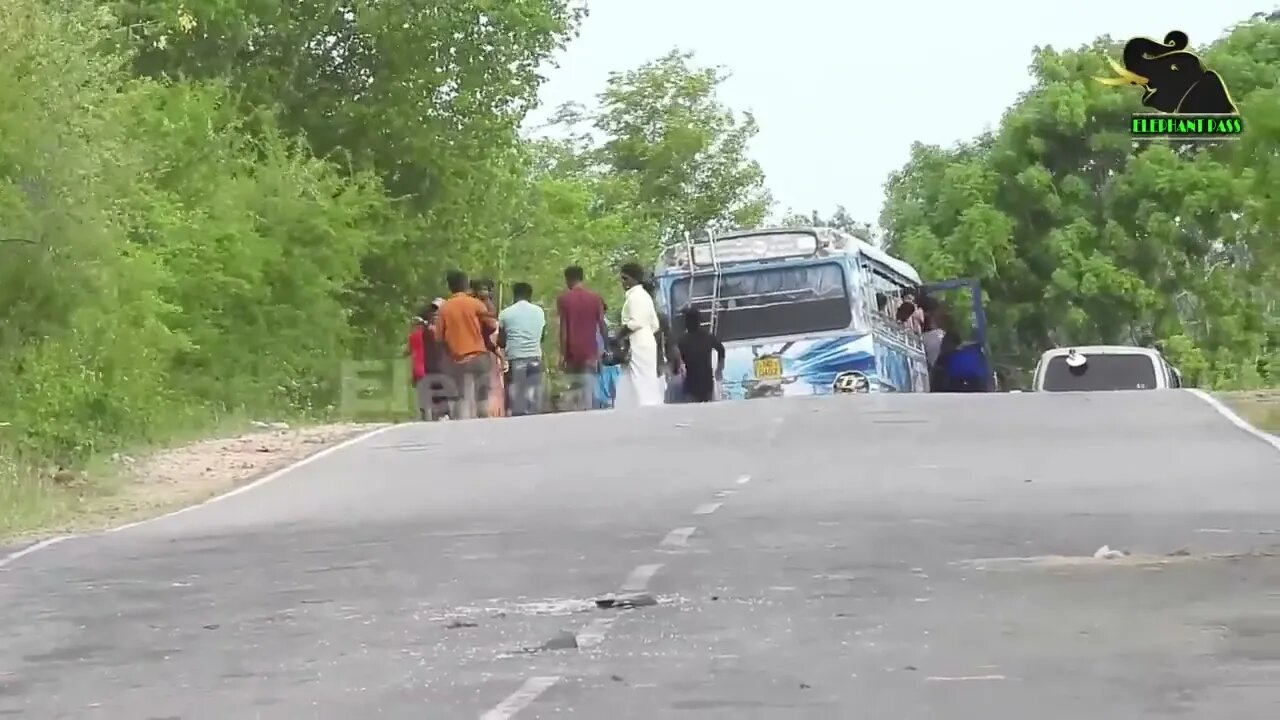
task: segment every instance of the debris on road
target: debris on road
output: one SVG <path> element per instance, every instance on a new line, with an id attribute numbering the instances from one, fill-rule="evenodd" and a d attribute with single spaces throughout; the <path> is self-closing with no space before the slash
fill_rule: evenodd
<path id="1" fill-rule="evenodd" d="M 640 592 L 599 598 L 594 602 L 599 609 L 625 609 L 652 606 L 658 604 L 658 600 L 648 593 Z"/>
<path id="2" fill-rule="evenodd" d="M 477 622 L 455 619 L 448 622 L 445 626 L 446 629 L 473 628 L 478 626 Z"/>
<path id="3" fill-rule="evenodd" d="M 1118 559 L 1126 557 L 1128 553 L 1123 551 L 1111 549 L 1108 545 L 1103 545 L 1094 553 L 1093 557 L 1096 559 L 1108 559 L 1106 560 Z"/>

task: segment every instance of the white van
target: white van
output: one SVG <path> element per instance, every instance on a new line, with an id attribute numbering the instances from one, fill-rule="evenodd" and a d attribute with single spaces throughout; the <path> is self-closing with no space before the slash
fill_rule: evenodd
<path id="1" fill-rule="evenodd" d="M 1166 361 L 1157 349 L 1131 346 L 1081 346 L 1068 348 L 1056 348 L 1043 353 L 1035 371 L 1033 389 L 1046 392 L 1085 391 L 1146 390 L 1182 388 L 1180 372 Z"/>

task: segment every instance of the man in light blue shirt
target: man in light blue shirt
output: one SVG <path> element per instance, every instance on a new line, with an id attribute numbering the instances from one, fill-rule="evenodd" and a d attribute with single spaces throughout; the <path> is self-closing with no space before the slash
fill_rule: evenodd
<path id="1" fill-rule="evenodd" d="M 505 350 L 509 368 L 506 379 L 508 394 L 508 407 L 512 416 L 536 414 L 542 407 L 542 388 L 543 368 L 542 347 L 546 323 L 544 310 L 532 302 L 532 288 L 528 283 L 520 282 L 513 285 L 514 303 L 506 308 L 499 314 L 500 342 Z"/>

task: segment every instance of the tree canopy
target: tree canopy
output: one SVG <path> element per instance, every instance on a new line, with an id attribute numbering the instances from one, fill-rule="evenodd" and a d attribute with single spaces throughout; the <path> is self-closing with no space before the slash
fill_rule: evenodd
<path id="1" fill-rule="evenodd" d="M 916 144 L 909 163 L 889 179 L 882 218 L 888 249 L 910 260 L 928 277 L 972 276 L 983 280 L 994 350 L 1002 365 L 1027 368 L 1037 353 L 1056 344 L 1160 344 L 1192 381 L 1216 387 L 1251 387 L 1280 381 L 1280 245 L 1278 238 L 1280 168 L 1280 24 L 1256 17 L 1202 50 L 1206 66 L 1222 74 L 1246 122 L 1243 139 L 1205 144 L 1135 141 L 1127 134 L 1128 115 L 1142 111 L 1140 93 L 1107 86 L 1092 79 L 1110 74 L 1105 58 L 1118 56 L 1120 44 L 1104 37 L 1089 46 L 1071 50 L 1037 49 L 1031 67 L 1036 83 L 1009 109 L 993 132 L 949 148 Z"/>

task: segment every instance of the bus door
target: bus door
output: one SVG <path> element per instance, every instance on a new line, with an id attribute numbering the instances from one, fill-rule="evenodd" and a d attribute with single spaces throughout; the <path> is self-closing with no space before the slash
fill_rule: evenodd
<path id="1" fill-rule="evenodd" d="M 957 363 L 964 368 L 964 375 L 972 375 L 980 391 L 993 391 L 995 387 L 987 344 L 987 326 L 980 282 L 972 277 L 929 283 L 921 287 L 922 294 L 940 301 L 946 307 L 954 324 L 955 331 L 960 335 L 961 343 Z"/>

